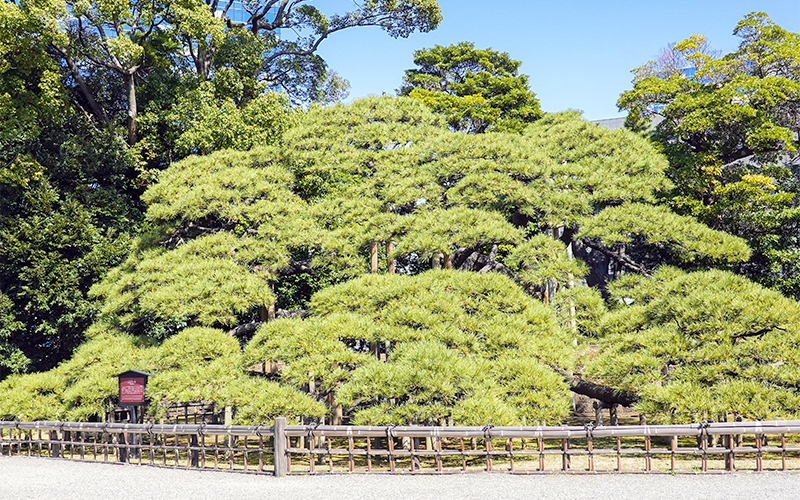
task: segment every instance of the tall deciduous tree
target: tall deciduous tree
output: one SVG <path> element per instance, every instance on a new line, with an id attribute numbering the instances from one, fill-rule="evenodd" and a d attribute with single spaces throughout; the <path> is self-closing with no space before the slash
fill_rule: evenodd
<path id="1" fill-rule="evenodd" d="M 754 250 L 752 259 L 739 267 L 742 272 L 762 283 L 796 296 L 800 293 L 800 271 L 797 266 L 797 257 L 800 253 L 797 237 L 800 220 L 797 195 L 798 178 L 796 170 L 800 107 L 800 36 L 782 29 L 762 13 L 750 13 L 736 27 L 733 33 L 743 39 L 736 52 L 718 58 L 704 48 L 707 42 L 703 36 L 694 36 L 676 45 L 677 64 L 690 66 L 688 70 L 655 61 L 635 70 L 634 87 L 620 96 L 619 107 L 629 111 L 630 126 L 639 126 L 658 118 L 653 135 L 670 160 L 668 176 L 676 186 L 666 195 L 666 202 L 678 213 L 691 215 L 708 225 L 746 238 Z"/>
<path id="2" fill-rule="evenodd" d="M 419 68 L 407 70 L 399 92 L 421 100 L 435 111 L 444 115 L 448 123 L 453 129 L 476 133 L 490 131 L 522 131 L 527 124 L 542 116 L 538 100 L 528 85 L 528 77 L 517 72 L 521 63 L 510 58 L 508 54 L 488 49 L 476 49 L 472 43 L 463 42 L 455 45 L 445 47 L 439 46 L 415 51 L 414 62 Z"/>
<path id="3" fill-rule="evenodd" d="M 263 63 L 256 73 L 270 85 L 282 87 L 293 99 L 301 101 L 317 101 L 336 100 L 348 85 L 329 70 L 325 61 L 316 52 L 324 40 L 336 32 L 355 27 L 377 26 L 395 37 L 405 37 L 416 31 L 427 32 L 436 28 L 441 20 L 441 12 L 436 0 L 373 0 L 353 2 L 353 10 L 334 14 L 324 12 L 309 0 L 265 0 L 258 2 L 242 2 L 240 7 L 247 13 L 244 22 L 228 21 L 230 28 L 244 27 L 262 44 Z M 199 76 L 208 77 L 212 70 L 211 62 L 218 48 L 213 42 L 202 41 L 192 53 Z M 205 0 L 211 12 L 220 12 L 230 20 L 235 0 Z M 196 45 L 190 39 L 189 46 Z"/>

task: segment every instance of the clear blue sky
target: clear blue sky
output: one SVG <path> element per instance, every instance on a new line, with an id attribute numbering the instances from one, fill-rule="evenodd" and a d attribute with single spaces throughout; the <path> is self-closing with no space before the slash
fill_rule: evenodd
<path id="1" fill-rule="evenodd" d="M 661 2 L 642 0 L 607 1 L 589 0 L 538 1 L 529 0 L 439 0 L 444 19 L 438 29 L 430 33 L 414 34 L 406 39 L 395 39 L 377 28 L 356 28 L 334 34 L 322 44 L 319 54 L 328 61 L 330 68 L 351 82 L 350 100 L 368 95 L 385 93 L 393 95 L 400 86 L 405 69 L 413 68 L 413 52 L 421 48 L 471 41 L 479 48 L 489 48 L 508 53 L 514 59 L 522 61 L 521 72 L 529 76 L 531 88 L 537 95 L 544 110 L 552 112 L 568 109 L 580 109 L 589 120 L 621 116 L 615 104 L 619 94 L 631 86 L 631 70 L 652 59 L 669 43 L 680 41 L 694 34 L 705 34 L 714 48 L 726 53 L 734 51 L 740 40 L 732 35 L 733 27 L 748 13 L 754 11 L 766 12 L 778 25 L 790 31 L 800 32 L 800 0 L 676 0 Z M 350 0 L 318 2 L 318 7 L 327 13 L 342 12 L 353 5 Z"/>

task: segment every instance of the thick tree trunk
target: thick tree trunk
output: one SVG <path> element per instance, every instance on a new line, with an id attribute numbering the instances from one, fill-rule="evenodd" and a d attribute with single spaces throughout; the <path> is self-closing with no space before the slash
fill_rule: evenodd
<path id="1" fill-rule="evenodd" d="M 195 65 L 197 73 L 201 80 L 207 80 L 210 72 L 211 63 L 214 53 L 213 49 L 204 50 L 198 48 L 197 54 L 195 58 Z"/>
<path id="2" fill-rule="evenodd" d="M 78 87 L 81 95 L 85 101 L 92 115 L 105 126 L 109 125 L 110 121 L 103 107 L 98 104 L 80 72 L 75 62 L 67 53 L 66 49 L 59 47 L 54 48 L 62 57 Z"/>
<path id="3" fill-rule="evenodd" d="M 127 123 L 128 133 L 128 145 L 134 145 L 137 140 L 136 120 L 138 111 L 137 108 L 135 80 L 133 72 L 129 72 L 125 77 L 125 85 L 128 103 Z"/>

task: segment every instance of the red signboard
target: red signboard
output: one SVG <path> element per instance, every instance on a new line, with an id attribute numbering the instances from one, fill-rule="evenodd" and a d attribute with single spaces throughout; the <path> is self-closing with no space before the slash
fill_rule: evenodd
<path id="1" fill-rule="evenodd" d="M 145 388 L 145 377 L 121 377 L 119 382 L 120 392 L 120 404 L 144 404 Z"/>

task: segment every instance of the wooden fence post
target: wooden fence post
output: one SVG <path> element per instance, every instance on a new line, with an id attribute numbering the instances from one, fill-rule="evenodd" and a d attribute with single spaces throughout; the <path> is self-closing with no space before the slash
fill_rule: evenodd
<path id="1" fill-rule="evenodd" d="M 281 477 L 287 475 L 288 471 L 288 466 L 286 448 L 286 417 L 276 417 L 274 424 L 274 477 Z"/>

